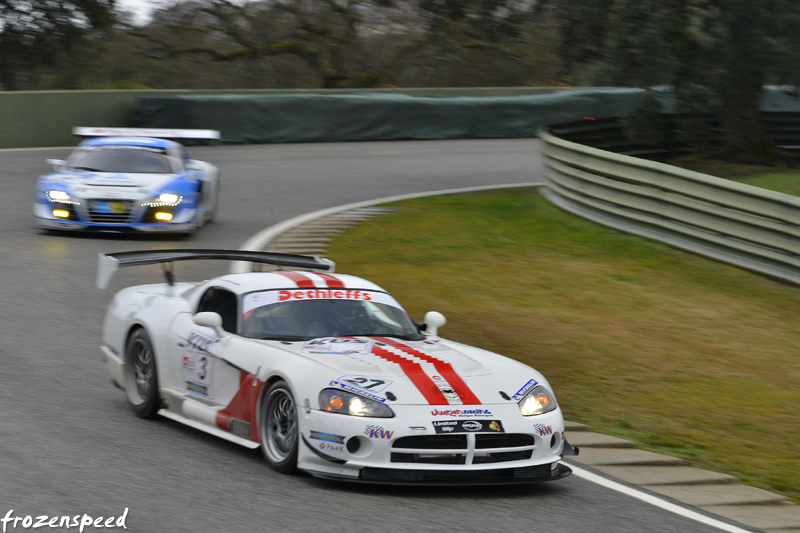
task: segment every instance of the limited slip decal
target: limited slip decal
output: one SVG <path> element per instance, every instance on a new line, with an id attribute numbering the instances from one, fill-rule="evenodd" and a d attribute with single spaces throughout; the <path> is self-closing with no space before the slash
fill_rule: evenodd
<path id="1" fill-rule="evenodd" d="M 407 354 L 433 364 L 439 375 L 434 375 L 431 379 L 435 385 L 434 394 L 443 398 L 448 403 L 462 403 L 466 405 L 481 405 L 480 401 L 454 369 L 451 364 L 422 352 L 391 338 L 381 337 L 375 339 Z"/>
<path id="2" fill-rule="evenodd" d="M 495 420 L 440 420 L 431 422 L 437 434 L 442 433 L 505 433 L 501 421 Z"/>

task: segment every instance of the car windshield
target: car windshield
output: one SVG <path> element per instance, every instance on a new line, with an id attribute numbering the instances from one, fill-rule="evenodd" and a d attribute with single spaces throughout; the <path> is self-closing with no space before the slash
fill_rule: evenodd
<path id="1" fill-rule="evenodd" d="M 170 159 L 162 150 L 143 147 L 117 146 L 102 146 L 98 147 L 88 147 L 76 150 L 67 160 L 66 167 L 69 170 L 97 172 L 142 173 L 169 174 L 173 172 Z"/>
<path id="2" fill-rule="evenodd" d="M 308 291 L 268 291 L 249 294 L 244 298 L 243 336 L 253 338 L 283 340 L 307 340 L 323 337 L 362 336 L 388 336 L 411 340 L 423 339 L 416 325 L 398 303 L 387 294 L 368 291 L 336 291 L 315 289 Z M 356 297 L 351 299 L 307 297 L 313 293 L 350 295 Z"/>

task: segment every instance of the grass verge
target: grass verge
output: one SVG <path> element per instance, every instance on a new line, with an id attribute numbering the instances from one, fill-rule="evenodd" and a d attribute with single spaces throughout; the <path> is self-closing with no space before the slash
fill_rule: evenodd
<path id="1" fill-rule="evenodd" d="M 800 504 L 800 415 L 796 412 L 800 401 L 800 289 L 670 248 L 664 245 L 614 231 L 562 212 L 531 190 L 435 197 L 397 203 L 403 210 L 365 222 L 334 239 L 326 255 L 337 262 L 337 270 L 371 279 L 393 293 L 417 321 L 429 310 L 443 311 L 449 319 L 442 336 L 505 354 L 537 368 L 548 377 L 568 420 L 586 423 L 595 431 L 630 439 L 645 449 L 684 458 L 699 468 L 731 473 L 750 485 L 785 494 Z"/>

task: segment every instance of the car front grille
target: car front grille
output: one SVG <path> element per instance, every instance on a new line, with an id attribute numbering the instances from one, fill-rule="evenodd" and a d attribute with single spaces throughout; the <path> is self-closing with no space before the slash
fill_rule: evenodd
<path id="1" fill-rule="evenodd" d="M 130 222 L 134 206 L 134 202 L 130 200 L 115 200 L 98 199 L 89 201 L 89 218 L 92 223 L 113 224 L 126 224 Z"/>
<path id="2" fill-rule="evenodd" d="M 401 437 L 392 444 L 391 463 L 401 463 L 463 465 L 497 463 L 531 459 L 535 444 L 533 436 L 524 434 L 451 434 L 447 435 L 426 435 Z"/>

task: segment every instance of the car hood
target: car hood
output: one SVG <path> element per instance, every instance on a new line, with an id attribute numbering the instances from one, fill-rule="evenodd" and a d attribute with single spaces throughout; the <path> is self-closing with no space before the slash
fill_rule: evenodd
<path id="1" fill-rule="evenodd" d="M 531 368 L 516 361 L 484 350 L 438 338 L 421 341 L 411 341 L 380 337 L 356 337 L 352 338 L 323 338 L 281 345 L 282 349 L 291 352 L 310 363 L 314 368 L 306 376 L 317 392 L 322 388 L 329 387 L 347 390 L 384 401 L 394 396 L 393 402 L 405 404 L 441 406 L 440 409 L 496 403 L 506 403 L 537 384 L 549 386 L 542 375 Z"/>
<path id="2" fill-rule="evenodd" d="M 177 174 L 115 173 L 87 172 L 66 172 L 49 175 L 43 178 L 42 182 L 61 183 L 69 189 L 69 193 L 77 197 L 95 196 L 99 193 L 114 192 L 121 193 L 128 192 L 145 193 L 156 189 L 176 179 Z"/>

